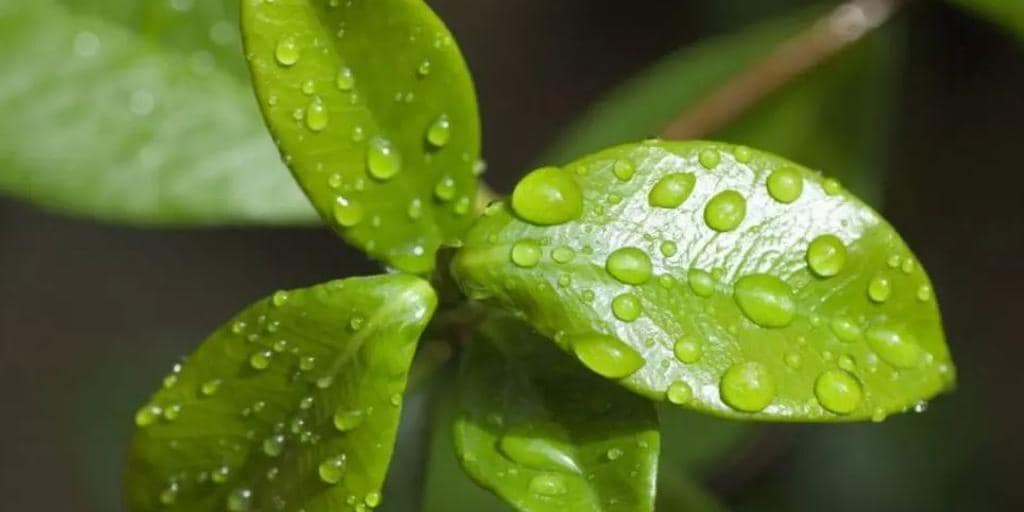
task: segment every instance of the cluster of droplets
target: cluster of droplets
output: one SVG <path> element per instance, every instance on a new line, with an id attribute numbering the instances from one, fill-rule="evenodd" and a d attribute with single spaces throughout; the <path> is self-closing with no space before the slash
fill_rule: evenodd
<path id="1" fill-rule="evenodd" d="M 325 434 L 317 431 L 312 408 L 317 404 L 316 391 L 330 388 L 335 383 L 331 375 L 316 376 L 318 369 L 331 370 L 330 364 L 322 364 L 317 355 L 300 351 L 298 347 L 280 337 L 286 327 L 275 318 L 275 312 L 293 303 L 295 296 L 290 292 L 278 291 L 267 302 L 267 311 L 262 314 L 252 313 L 233 321 L 222 334 L 239 343 L 241 347 L 254 347 L 242 363 L 242 375 L 259 376 L 276 369 L 290 375 L 293 382 L 307 382 L 314 392 L 301 397 L 294 405 L 292 417 L 286 420 L 273 422 L 268 433 L 261 435 L 259 427 L 248 430 L 245 435 L 268 468 L 263 474 L 268 482 L 275 480 L 280 470 L 276 464 L 290 444 L 314 446 L 325 442 Z M 156 497 L 161 505 L 170 506 L 179 502 L 179 498 L 189 484 L 226 485 L 240 471 L 225 463 L 189 477 L 187 472 L 175 473 Z M 334 410 L 327 428 L 329 436 L 347 436 L 360 428 L 374 414 L 374 407 L 343 407 Z M 179 363 L 163 381 L 164 391 L 175 391 L 174 395 L 190 395 L 201 401 L 215 396 L 230 382 L 229 378 L 214 377 L 202 380 L 194 391 L 176 389 L 184 380 L 181 375 L 183 368 Z M 161 422 L 170 423 L 176 421 L 184 407 L 175 401 L 167 402 L 163 392 L 151 403 L 140 409 L 134 419 L 139 428 L 149 428 Z M 316 474 L 322 484 L 332 486 L 340 484 L 346 476 L 348 455 L 342 451 L 327 456 L 316 466 Z M 225 497 L 225 509 L 231 512 L 248 512 L 255 507 L 255 486 L 243 485 L 230 490 Z M 354 510 L 368 510 L 380 505 L 381 495 L 375 491 L 360 497 L 350 495 L 347 500 Z M 240 409 L 239 415 L 252 421 L 270 408 L 266 401 L 258 400 Z M 348 317 L 347 328 L 353 335 L 365 327 L 366 317 L 357 312 Z M 225 438 L 216 442 L 219 449 L 239 453 L 245 449 L 235 442 Z M 343 289 L 344 282 L 336 281 L 315 289 L 314 293 L 329 294 Z M 401 406 L 402 396 L 396 392 L 389 399 L 390 406 Z M 272 502 L 285 506 L 284 497 L 270 496 Z M 265 416 L 254 424 L 262 424 L 268 420 Z"/>
<path id="2" fill-rule="evenodd" d="M 684 278 L 695 297 L 709 298 L 717 292 L 730 293 L 737 308 L 752 324 L 765 329 L 782 329 L 791 325 L 801 314 L 795 292 L 787 282 L 771 274 L 758 273 L 741 276 L 731 283 L 723 283 L 721 269 L 711 272 L 692 267 Z M 552 166 L 531 171 L 516 187 L 511 199 L 512 210 L 522 219 L 538 226 L 556 226 L 580 219 L 584 210 L 584 193 L 572 172 Z M 871 369 L 877 369 L 878 359 L 897 369 L 912 369 L 931 359 L 906 329 L 881 324 L 864 327 L 850 318 L 838 317 L 831 321 L 831 330 L 841 343 L 865 342 L 871 351 L 866 358 Z M 668 275 L 655 277 L 651 255 L 642 248 L 626 246 L 612 250 L 603 264 L 608 275 L 628 289 L 610 298 L 609 308 L 613 317 L 622 323 L 632 323 L 643 317 L 644 297 L 634 289 L 655 280 L 665 288 L 673 286 L 676 278 Z M 734 410 L 753 413 L 766 409 L 776 398 L 775 377 L 767 364 L 753 361 L 735 363 L 722 374 L 718 386 L 720 399 Z M 821 358 L 836 365 L 819 373 L 812 390 L 818 405 L 834 414 L 851 414 L 863 405 L 865 394 L 853 356 L 824 351 Z M 595 372 L 610 378 L 624 378 L 639 370 L 646 362 L 634 348 L 614 336 L 591 333 L 574 336 L 570 344 L 579 359 Z M 836 234 L 821 234 L 807 244 L 802 255 L 808 271 L 815 279 L 826 280 L 840 275 L 846 268 L 850 250 Z M 706 226 L 717 233 L 738 229 L 747 216 L 747 198 L 738 190 L 725 190 L 711 196 L 702 209 Z M 685 203 L 696 187 L 697 175 L 691 172 L 669 172 L 659 177 L 647 191 L 647 204 L 654 209 L 676 209 Z M 794 166 L 781 165 L 768 172 L 763 185 L 767 194 L 781 209 L 798 201 L 805 192 L 805 174 Z M 542 262 L 545 249 L 541 239 L 520 239 L 511 246 L 509 258 L 519 268 L 534 268 Z M 894 277 L 884 272 L 870 278 L 863 296 L 872 304 L 885 304 L 893 294 Z M 698 363 L 704 351 L 697 340 L 686 338 L 675 342 L 675 358 L 684 364 Z M 672 403 L 685 404 L 695 396 L 690 384 L 681 380 L 670 384 L 665 395 Z M 610 172 L 621 182 L 630 182 L 638 171 L 636 165 L 626 158 L 609 163 Z M 887 262 L 889 267 L 910 277 L 917 267 L 912 256 L 893 255 Z M 724 159 L 718 150 L 706 149 L 697 154 L 697 163 L 706 170 L 714 170 Z M 548 255 L 556 265 L 573 261 L 577 251 L 567 245 L 552 249 Z M 666 259 L 675 256 L 680 249 L 674 240 L 662 240 L 657 248 Z M 786 366 L 795 369 L 802 367 L 804 357 L 797 351 L 783 355 Z M 733 150 L 734 161 L 745 164 L 754 159 L 751 150 L 741 147 Z M 929 302 L 933 292 L 926 282 L 915 290 L 916 301 Z M 833 196 L 842 190 L 835 180 L 823 180 L 822 191 Z M 570 273 L 558 277 L 559 287 L 571 285 Z M 589 302 L 595 295 L 588 289 L 580 297 Z M 810 313 L 812 325 L 824 321 Z M 729 333 L 738 334 L 738 326 L 730 326 Z M 806 339 L 799 337 L 797 345 L 806 345 Z M 884 417 L 884 411 L 876 411 L 874 417 Z M 577 168 L 578 175 L 588 172 Z"/>

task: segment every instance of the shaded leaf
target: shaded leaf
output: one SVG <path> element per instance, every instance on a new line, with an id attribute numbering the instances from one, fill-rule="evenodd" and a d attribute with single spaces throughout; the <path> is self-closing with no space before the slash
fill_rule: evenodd
<path id="1" fill-rule="evenodd" d="M 0 0 L 0 46 L 3 50 L 6 68 L 0 79 L 0 192 L 68 213 L 137 224 L 306 224 L 318 221 L 311 207 L 283 166 L 260 119 L 245 72 L 237 34 L 237 0 L 195 2 L 188 11 L 173 8 L 174 2 L 131 2 L 123 0 L 31 1 Z"/>
<path id="2" fill-rule="evenodd" d="M 842 180 L 853 192 L 875 205 L 881 198 L 880 166 L 885 147 L 893 77 L 902 55 L 896 28 L 889 27 L 876 32 L 827 63 L 786 85 L 711 137 L 782 154 L 816 168 L 820 168 Z M 564 137 L 547 152 L 541 162 L 565 162 L 606 147 L 657 135 L 681 112 L 690 109 L 734 76 L 774 50 L 784 40 L 811 24 L 821 8 L 806 13 L 779 18 L 705 41 L 671 54 L 617 88 L 566 130 Z"/>
<path id="3" fill-rule="evenodd" d="M 135 416 L 138 428 L 133 444 L 128 475 L 128 497 L 133 510 L 234 511 L 291 509 L 321 512 L 337 510 L 349 503 L 377 504 L 393 447 L 408 370 L 419 337 L 437 302 L 429 284 L 411 276 L 395 275 L 338 281 L 291 292 L 280 292 L 251 306 L 213 334 L 164 381 L 164 386 Z"/>
<path id="4" fill-rule="evenodd" d="M 264 116 L 291 169 L 324 219 L 347 240 L 381 260 L 408 272 L 426 272 L 434 266 L 434 253 L 442 243 L 456 240 L 468 225 L 476 191 L 475 165 L 479 155 L 479 123 L 473 87 L 465 63 L 449 32 L 428 7 L 420 0 L 355 0 L 340 2 L 325 0 L 243 0 L 243 26 L 247 55 Z"/>
<path id="5" fill-rule="evenodd" d="M 465 469 L 475 480 L 523 512 L 578 510 L 609 511 L 653 511 L 659 442 L 656 413 L 651 403 L 590 374 L 520 322 L 506 317 L 494 317 L 486 322 L 468 348 L 459 377 L 459 405 L 461 412 L 454 425 L 456 452 Z"/>
<path id="6" fill-rule="evenodd" d="M 1019 0 L 951 0 L 952 3 L 1002 26 L 1009 30 L 1019 38 L 1024 38 L 1024 3 Z"/>
<path id="7" fill-rule="evenodd" d="M 549 228 L 529 223 L 533 211 L 572 196 L 527 177 L 514 190 L 511 205 L 497 204 L 474 227 L 452 265 L 454 274 L 470 297 L 488 299 L 523 314 L 537 328 L 596 372 L 646 396 L 727 417 L 798 421 L 844 421 L 883 417 L 907 409 L 953 385 L 954 373 L 928 276 L 895 231 L 876 213 L 840 188 L 839 184 L 783 159 L 748 148 L 715 143 L 654 141 L 612 148 L 558 169 L 583 196 L 581 216 Z"/>

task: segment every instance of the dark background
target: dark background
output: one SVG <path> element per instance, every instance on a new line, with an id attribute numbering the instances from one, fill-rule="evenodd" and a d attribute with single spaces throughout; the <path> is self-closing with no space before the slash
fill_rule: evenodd
<path id="1" fill-rule="evenodd" d="M 1024 394 L 1021 383 L 1024 366 L 1024 180 L 1020 180 L 1024 110 L 1024 44 L 993 26 L 938 3 L 917 2 L 899 16 L 907 26 L 908 56 L 888 129 L 891 134 L 883 210 L 928 268 L 943 308 L 948 337 L 960 372 L 958 392 L 935 400 L 926 413 L 893 418 L 880 425 L 764 427 L 752 447 L 737 454 L 706 478 L 722 499 L 736 510 L 928 511 L 1024 510 L 1021 462 L 1024 458 Z M 374 265 L 322 229 L 141 230 L 55 216 L 0 197 L 0 510 L 119 511 L 119 472 L 134 413 L 177 357 L 190 352 L 205 334 L 243 306 L 275 289 L 304 286 L 334 277 L 376 272 Z M 475 76 L 482 108 L 489 181 L 506 191 L 566 125 L 612 86 L 677 47 L 792 7 L 792 2 L 751 2 L 739 12 L 725 13 L 710 2 L 557 0 L 439 0 L 431 2 L 459 39 Z"/>

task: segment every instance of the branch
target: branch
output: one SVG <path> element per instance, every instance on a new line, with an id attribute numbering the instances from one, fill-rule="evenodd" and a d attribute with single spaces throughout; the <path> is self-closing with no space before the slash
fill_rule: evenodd
<path id="1" fill-rule="evenodd" d="M 852 0 L 843 3 L 805 30 L 792 37 L 762 59 L 732 78 L 690 109 L 684 111 L 661 133 L 667 139 L 689 139 L 702 137 L 715 132 L 736 119 L 771 93 L 816 67 L 863 38 L 867 34 L 890 19 L 906 0 Z"/>

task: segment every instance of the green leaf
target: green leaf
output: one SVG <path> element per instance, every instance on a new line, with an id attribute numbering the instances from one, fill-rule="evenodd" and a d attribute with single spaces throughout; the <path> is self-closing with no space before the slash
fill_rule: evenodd
<path id="1" fill-rule="evenodd" d="M 434 292 L 426 282 L 404 274 L 336 281 L 306 289 L 278 293 L 251 306 L 209 337 L 189 359 L 176 367 L 153 398 L 134 417 L 138 428 L 133 444 L 127 482 L 129 501 L 134 511 L 247 511 L 283 509 L 327 512 L 360 502 L 371 508 L 377 504 L 393 447 L 410 362 L 418 339 L 437 304 Z"/>
<path id="2" fill-rule="evenodd" d="M 882 193 L 879 179 L 887 135 L 885 124 L 891 99 L 892 80 L 902 56 L 898 30 L 890 27 L 879 30 L 831 61 L 783 87 L 721 130 L 713 134 L 714 138 L 765 149 L 828 171 L 869 203 L 879 204 Z M 659 134 L 680 113 L 693 107 L 737 74 L 768 54 L 789 37 L 811 24 L 822 9 L 816 8 L 806 13 L 774 19 L 734 33 L 716 37 L 673 53 L 613 91 L 567 129 L 564 136 L 546 154 L 541 162 L 566 162 L 603 148 Z"/>
<path id="3" fill-rule="evenodd" d="M 951 0 L 953 4 L 957 5 L 1006 28 L 1020 38 L 1024 38 L 1024 3 L 1019 0 Z"/>
<path id="4" fill-rule="evenodd" d="M 448 30 L 421 0 L 279 0 L 274 2 L 243 0 L 243 31 L 249 63 L 264 116 L 290 167 L 322 216 L 348 241 L 393 266 L 416 274 L 433 268 L 435 251 L 445 242 L 455 242 L 468 225 L 476 191 L 475 167 L 479 154 L 479 125 L 474 89 L 467 68 Z"/>
<path id="5" fill-rule="evenodd" d="M 137 224 L 291 224 L 316 222 L 316 215 L 284 167 L 260 119 L 244 67 L 237 31 L 237 0 L 188 2 L 189 9 L 174 8 L 184 2 L 138 2 L 123 0 L 40 0 L 31 2 L 0 0 L 0 44 L 6 61 L 0 79 L 0 192 L 68 213 Z"/>
<path id="6" fill-rule="evenodd" d="M 708 142 L 649 142 L 613 148 L 579 160 L 560 171 L 578 191 L 546 189 L 528 176 L 513 192 L 511 205 L 495 204 L 471 231 L 452 264 L 454 274 L 469 297 L 491 300 L 525 316 L 537 329 L 580 358 L 592 370 L 646 396 L 727 417 L 790 421 L 845 421 L 875 418 L 905 410 L 953 385 L 954 373 L 929 279 L 909 248 L 879 215 L 840 188 L 840 184 L 778 157 L 744 147 Z M 532 212 L 574 196 L 578 192 L 583 196 L 581 217 L 548 227 L 530 223 Z M 693 188 L 665 186 L 676 182 L 691 183 Z"/>
<path id="7" fill-rule="evenodd" d="M 651 403 L 590 374 L 520 322 L 507 317 L 494 317 L 486 322 L 471 343 L 463 361 L 459 381 L 460 415 L 453 426 L 458 457 L 471 477 L 523 512 L 579 510 L 640 512 L 653 510 L 659 439 L 656 414 Z"/>

